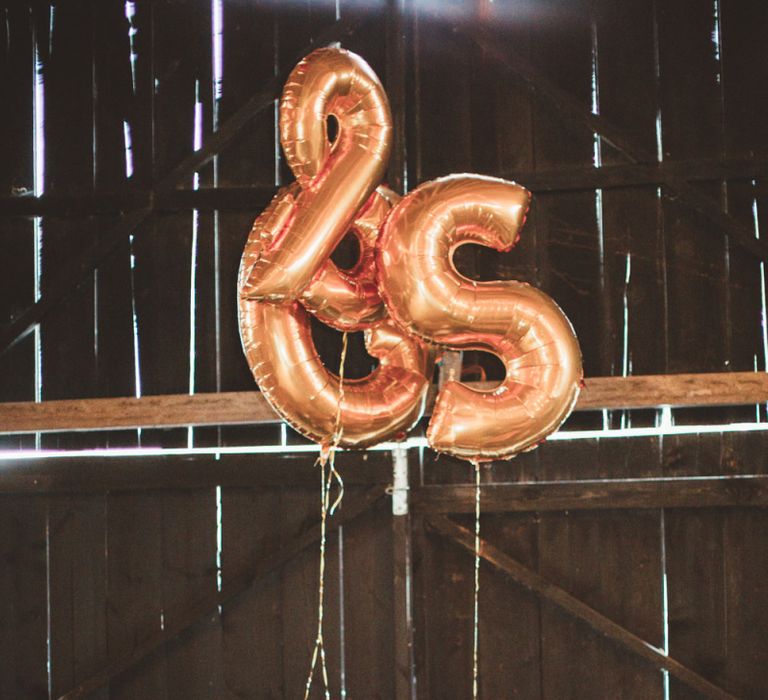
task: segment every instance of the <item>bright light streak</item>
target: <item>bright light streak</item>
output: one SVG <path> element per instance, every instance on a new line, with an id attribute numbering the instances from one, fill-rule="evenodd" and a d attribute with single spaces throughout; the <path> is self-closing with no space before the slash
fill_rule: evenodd
<path id="1" fill-rule="evenodd" d="M 319 447 L 315 444 L 304 444 L 290 445 L 271 444 L 237 446 L 176 448 L 151 447 L 131 448 L 101 448 L 81 450 L 0 450 L 0 461 L 12 461 L 66 458 L 96 458 L 101 459 L 115 457 L 214 456 L 239 455 L 319 453 Z M 768 432 L 768 423 L 732 423 L 705 425 L 666 425 L 612 429 L 576 430 L 563 430 L 549 437 L 547 442 L 625 438 L 659 437 L 675 435 L 692 435 L 749 432 Z M 385 442 L 368 449 L 372 451 L 391 451 L 395 449 L 427 448 L 428 444 L 425 437 L 413 437 L 401 442 Z"/>
<path id="2" fill-rule="evenodd" d="M 38 197 L 44 193 L 45 185 L 45 132 L 44 128 L 45 96 L 43 65 L 36 36 L 35 35 L 33 54 L 34 81 L 33 98 L 33 194 Z M 34 217 L 33 224 L 34 248 L 33 277 L 33 292 L 35 302 L 40 301 L 41 295 L 43 237 L 43 226 L 41 217 Z M 36 403 L 42 401 L 43 377 L 43 363 L 40 325 L 34 327 L 34 390 Z M 36 447 L 40 448 L 40 432 L 35 435 Z M 51 7 L 51 29 L 53 22 L 53 7 Z"/>
<path id="3" fill-rule="evenodd" d="M 136 398 L 141 398 L 142 394 L 141 387 L 140 360 L 139 347 L 138 320 L 136 304 L 135 285 L 135 277 L 134 273 L 136 266 L 136 260 L 134 250 L 134 237 L 132 233 L 129 237 L 130 257 L 131 303 L 132 301 L 132 324 L 134 360 L 134 394 Z"/>
<path id="4" fill-rule="evenodd" d="M 222 96 L 223 64 L 223 7 L 222 0 L 212 0 L 212 17 L 213 71 L 213 92 L 214 100 L 218 101 Z"/>
<path id="5" fill-rule="evenodd" d="M 135 1 L 127 0 L 125 4 L 125 16 L 129 24 L 128 38 L 129 36 L 129 58 L 131 70 L 132 88 L 133 93 L 135 96 L 137 91 L 136 68 L 137 54 L 135 48 L 135 37 L 138 31 L 134 23 L 134 19 L 136 12 Z"/>
<path id="6" fill-rule="evenodd" d="M 126 177 L 129 178 L 133 175 L 134 169 L 133 163 L 132 140 L 130 124 L 124 120 L 123 123 L 124 143 L 125 155 L 125 161 Z"/>
<path id="7" fill-rule="evenodd" d="M 196 351 L 196 283 L 197 259 L 200 221 L 199 210 L 194 209 L 192 213 L 192 236 L 190 256 L 190 290 L 189 313 L 188 391 L 190 395 L 195 393 Z M 203 134 L 203 106 L 199 96 L 199 81 L 197 81 L 195 87 L 194 123 L 193 130 L 193 148 L 196 152 L 202 148 Z M 187 431 L 187 444 L 190 449 L 193 445 L 194 428 L 190 426 Z M 193 190 L 199 190 L 199 173 L 195 172 L 193 176 Z"/>

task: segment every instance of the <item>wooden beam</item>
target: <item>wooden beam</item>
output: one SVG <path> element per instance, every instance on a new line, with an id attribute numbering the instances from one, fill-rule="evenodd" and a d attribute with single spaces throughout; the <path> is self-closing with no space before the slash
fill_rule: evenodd
<path id="1" fill-rule="evenodd" d="M 85 697 L 96 690 L 105 686 L 115 677 L 133 668 L 150 655 L 187 631 L 252 586 L 255 581 L 285 565 L 308 547 L 320 539 L 320 526 L 316 525 L 286 544 L 262 556 L 252 568 L 223 581 L 221 591 L 213 593 L 190 607 L 181 611 L 164 610 L 164 629 L 150 632 L 131 652 L 114 660 L 67 692 L 60 696 L 58 700 L 73 700 Z M 328 528 L 331 533 L 340 526 L 347 524 L 366 512 L 386 494 L 382 487 L 373 487 L 361 496 L 344 503 L 336 515 L 328 520 Z"/>
<path id="2" fill-rule="evenodd" d="M 722 373 L 707 373 L 660 375 L 644 375 L 624 377 L 603 377 L 587 379 L 577 405 L 577 410 L 600 410 L 605 409 L 701 406 L 730 405 L 743 405 L 768 401 L 768 372 L 726 372 Z"/>
<path id="3" fill-rule="evenodd" d="M 0 434 L 167 427 L 277 423 L 281 421 L 259 391 L 151 396 L 139 398 L 117 398 L 9 403 L 0 403 Z M 743 405 L 768 402 L 768 373 L 758 372 L 722 373 L 588 378 L 575 410 L 610 410 L 640 408 L 698 406 Z M 486 390 L 494 384 L 476 382 L 468 385 Z M 434 386 L 429 397 L 427 410 L 431 411 L 436 390 Z"/>
<path id="4" fill-rule="evenodd" d="M 164 191 L 102 192 L 97 194 L 73 195 L 45 194 L 39 197 L 29 195 L 0 197 L 0 216 L 49 217 L 87 216 L 103 214 L 115 214 L 150 208 L 154 213 L 186 211 L 193 209 L 204 211 L 251 211 L 255 213 L 265 206 L 276 190 L 272 187 L 250 186 L 168 190 Z M 536 194 L 563 191 L 576 191 L 661 185 L 671 178 L 692 182 L 730 181 L 768 178 L 768 160 L 751 158 L 737 159 L 701 159 L 667 162 L 656 164 L 625 164 L 619 165 L 564 167 L 551 170 L 527 171 L 507 171 L 503 175 L 518 182 Z"/>
<path id="5" fill-rule="evenodd" d="M 634 163 L 616 165 L 565 167 L 550 170 L 528 171 L 507 171 L 503 175 L 518 182 L 534 193 L 624 188 L 631 187 L 661 185 L 671 178 L 676 178 L 691 182 L 746 180 L 768 177 L 768 160 L 749 159 L 702 159 L 664 162 L 652 164 Z"/>
<path id="6" fill-rule="evenodd" d="M 633 139 L 603 117 L 591 113 L 586 105 L 558 86 L 541 73 L 527 60 L 513 51 L 508 44 L 491 37 L 488 32 L 481 29 L 469 31 L 471 38 L 513 78 L 527 91 L 546 102 L 562 117 L 587 128 L 609 143 L 635 163 L 650 164 L 657 162 L 656 154 L 639 147 Z M 666 175 L 662 183 L 668 194 L 677 199 L 717 226 L 745 249 L 761 260 L 768 260 L 768 242 L 755 238 L 754 232 L 723 211 L 719 205 L 679 176 Z"/>
<path id="7" fill-rule="evenodd" d="M 484 485 L 482 493 L 483 512 L 527 512 L 614 509 L 726 507 L 735 506 L 768 507 L 768 475 L 751 475 L 740 477 L 730 477 L 639 479 L 538 483 L 509 483 Z M 426 514 L 474 513 L 474 485 L 461 485 L 424 486 L 412 489 L 411 494 L 413 511 Z"/>
<path id="8" fill-rule="evenodd" d="M 45 217 L 86 217 L 95 215 L 118 214 L 143 209 L 151 210 L 156 213 L 187 211 L 194 209 L 205 211 L 223 210 L 232 211 L 257 211 L 265 206 L 276 192 L 275 188 L 263 186 L 246 187 L 202 188 L 197 190 L 177 189 L 162 191 L 103 192 L 78 196 L 68 195 L 45 194 L 41 196 L 0 197 L 0 216 Z"/>
<path id="9" fill-rule="evenodd" d="M 657 667 L 664 669 L 691 688 L 714 700 L 735 700 L 733 696 L 674 659 L 666 655 L 657 648 L 603 615 L 557 586 L 551 583 L 486 541 L 481 541 L 480 554 L 483 559 L 512 578 L 517 583 L 589 625 L 595 631 L 632 652 Z M 474 533 L 444 516 L 435 516 L 426 521 L 432 530 L 448 538 L 469 552 L 474 554 Z"/>
<path id="10" fill-rule="evenodd" d="M 106 257 L 130 234 L 139 232 L 140 227 L 154 214 L 151 207 L 130 213 L 111 229 L 100 235 L 94 244 L 79 252 L 73 251 L 72 261 L 62 261 L 60 275 L 38 301 L 24 310 L 0 331 L 0 356 L 29 333 L 51 310 L 68 297 L 85 281 Z M 304 48 L 294 61 L 287 65 L 259 92 L 254 95 L 209 138 L 200 150 L 192 153 L 157 183 L 158 192 L 171 192 L 181 182 L 192 177 L 193 173 L 205 164 L 263 110 L 273 106 L 275 98 L 281 91 L 288 74 L 296 62 L 318 45 L 326 45 L 344 38 L 357 26 L 359 20 L 344 19 L 338 21 L 319 35 L 310 46 Z"/>
<path id="11" fill-rule="evenodd" d="M 74 493 L 134 491 L 168 489 L 193 489 L 211 487 L 250 487 L 293 486 L 315 488 L 318 472 L 313 465 L 318 453 L 314 451 L 294 453 L 164 455 L 160 456 L 117 456 L 106 458 L 74 456 L 52 458 L 12 459 L 3 460 L 0 470 L 0 496 L 23 493 Z M 346 484 L 352 486 L 388 485 L 391 481 L 392 474 L 390 453 L 383 451 L 357 452 L 343 451 L 336 455 L 337 466 L 344 474 Z"/>

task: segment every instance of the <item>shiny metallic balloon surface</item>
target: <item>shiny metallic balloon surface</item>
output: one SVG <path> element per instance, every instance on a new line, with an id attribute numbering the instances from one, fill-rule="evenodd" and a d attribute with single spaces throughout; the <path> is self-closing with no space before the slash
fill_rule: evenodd
<path id="1" fill-rule="evenodd" d="M 376 76 L 360 57 L 341 49 L 318 49 L 298 64 L 286 83 L 280 106 L 281 143 L 297 183 L 282 189 L 255 222 L 244 251 L 238 281 L 240 330 L 246 356 L 257 383 L 275 409 L 300 432 L 326 445 L 333 438 L 338 405 L 341 401 L 341 446 L 362 447 L 401 436 L 422 416 L 436 348 L 477 349 L 497 354 L 506 368 L 506 379 L 493 390 L 476 391 L 458 382 L 449 382 L 440 390 L 426 437 L 434 449 L 470 460 L 506 459 L 535 446 L 560 426 L 575 405 L 582 379 L 581 355 L 573 329 L 556 303 L 541 291 L 517 281 L 475 282 L 457 273 L 452 256 L 460 244 L 473 243 L 507 251 L 517 240 L 529 206 L 530 193 L 518 184 L 479 175 L 454 175 L 425 183 L 402 199 L 380 184 L 389 158 L 392 127 L 388 101 Z M 313 345 L 308 314 L 341 331 L 365 330 L 366 349 L 380 364 L 367 378 L 343 382 L 325 368 Z M 329 257 L 349 230 L 359 237 L 361 260 L 350 270 L 340 270 Z M 326 126 L 331 114 L 338 122 L 338 137 L 331 143 Z"/>
<path id="2" fill-rule="evenodd" d="M 318 49 L 298 64 L 287 81 L 280 106 L 281 143 L 297 182 L 279 191 L 267 209 L 255 220 L 242 257 L 238 282 L 240 332 L 248 364 L 262 392 L 276 411 L 299 432 L 325 445 L 335 439 L 343 447 L 359 448 L 403 436 L 422 416 L 435 355 L 425 342 L 404 332 L 388 318 L 375 281 L 375 241 L 382 222 L 398 197 L 390 190 L 378 186 L 386 167 L 391 142 L 391 119 L 386 96 L 376 76 L 361 58 L 340 49 Z M 366 350 L 379 361 L 379 366 L 363 379 L 342 381 L 325 367 L 314 348 L 308 311 L 325 323 L 343 331 L 365 331 Z M 352 270 L 340 270 L 329 257 L 349 230 L 359 238 L 361 256 Z M 338 122 L 338 136 L 331 145 L 327 133 L 327 119 L 332 114 Z M 339 436 L 335 435 L 337 410 L 341 401 Z"/>
<path id="3" fill-rule="evenodd" d="M 580 349 L 570 322 L 551 298 L 528 284 L 514 281 L 476 282 L 461 276 L 453 265 L 452 254 L 461 244 L 474 243 L 505 251 L 515 244 L 529 207 L 530 195 L 523 187 L 503 180 L 475 175 L 453 175 L 421 185 L 402 200 L 387 219 L 378 242 L 379 288 L 394 319 L 411 333 L 439 346 L 490 352 L 501 358 L 507 377 L 493 390 L 477 391 L 455 381 L 447 382 L 439 392 L 426 437 L 433 449 L 468 459 L 505 459 L 534 446 L 559 427 L 575 405 L 582 377 Z"/>

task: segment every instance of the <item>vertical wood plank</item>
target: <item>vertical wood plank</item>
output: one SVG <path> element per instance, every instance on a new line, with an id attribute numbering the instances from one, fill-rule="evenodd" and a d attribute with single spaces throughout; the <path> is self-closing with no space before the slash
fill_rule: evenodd
<path id="1" fill-rule="evenodd" d="M 741 294 L 728 284 L 729 263 L 739 264 L 738 255 L 729 259 L 727 241 L 703 222 L 693 221 L 675 203 L 665 203 L 664 211 L 669 267 L 670 371 L 685 367 L 690 371 L 713 370 L 730 366 L 732 357 L 744 356 L 738 345 L 746 343 L 753 328 L 744 327 L 745 338 L 739 339 L 733 324 L 750 313 L 748 304 L 731 315 L 735 308 L 731 302 Z M 679 0 L 658 6 L 663 138 L 665 157 L 717 157 L 724 153 L 720 19 L 717 13 L 720 3 L 710 6 Z M 723 643 L 728 617 L 726 602 L 724 537 L 728 516 L 722 511 L 698 513 L 672 512 L 667 515 L 670 653 L 731 691 L 734 685 L 722 672 L 731 651 Z M 697 440 L 693 473 L 722 473 L 722 440 Z M 673 680 L 669 687 L 676 698 L 694 697 L 693 693 Z M 721 186 L 715 184 L 705 189 L 716 201 L 724 202 Z M 670 473 L 686 469 L 685 462 L 676 463 L 665 460 Z M 690 411 L 682 420 L 695 419 L 699 413 Z"/>
<path id="2" fill-rule="evenodd" d="M 758 572 L 763 570 L 762 548 L 754 543 L 764 528 L 764 514 L 759 509 L 716 510 L 668 511 L 666 519 L 669 604 L 670 653 L 692 668 L 738 697 L 758 697 L 765 681 L 760 660 L 766 653 L 766 644 L 752 639 L 761 605 L 750 601 L 763 594 Z M 761 457 L 765 450 L 765 438 L 729 440 L 717 435 L 675 440 L 665 447 L 665 471 L 671 475 L 700 474 L 705 475 L 763 473 L 766 467 Z M 698 696 L 673 680 L 671 684 L 672 697 L 686 699 Z"/>
<path id="3" fill-rule="evenodd" d="M 724 671 L 735 693 L 743 697 L 759 697 L 768 685 L 768 643 L 757 631 L 765 626 L 765 548 L 762 543 L 768 521 L 763 510 L 737 509 L 727 512 L 723 540 L 728 653 Z M 768 133 L 765 122 L 768 112 L 768 99 L 754 86 L 768 75 L 768 68 L 763 49 L 763 38 L 768 30 L 768 7 L 749 8 L 739 3 L 720 3 L 721 81 L 724 116 L 724 152 L 729 156 L 762 155 L 768 152 Z M 764 266 L 747 256 L 735 245 L 728 248 L 730 320 L 732 330 L 729 361 L 732 368 L 750 367 L 765 370 L 763 287 L 765 278 Z M 768 203 L 764 183 L 737 183 L 727 184 L 728 212 L 763 235 Z M 762 473 L 766 466 L 758 456 L 765 454 L 764 441 L 755 436 L 733 434 L 723 439 L 722 471 L 728 473 Z M 728 412 L 731 420 L 765 418 L 765 406 Z"/>
<path id="4" fill-rule="evenodd" d="M 5 195 L 33 191 L 33 154 L 32 135 L 33 47 L 30 14 L 23 6 L 6 6 L 1 31 L 4 40 L 0 60 L 0 98 L 6 107 L 5 127 L 0 144 L 0 158 L 4 166 L 0 171 L 0 191 Z M 20 219 L 5 219 L 3 223 L 4 231 L 4 253 L 0 258 L 0 323 L 6 323 L 34 302 L 34 242 L 32 221 Z M 5 353 L 0 364 L 0 394 L 5 401 L 29 401 L 35 399 L 35 373 L 34 336 L 30 335 Z M 0 443 L 6 447 L 34 445 L 34 436 L 1 438 Z"/>
<path id="5" fill-rule="evenodd" d="M 637 512 L 628 517 L 587 514 L 574 515 L 550 513 L 539 516 L 539 572 L 635 632 L 659 644 L 661 638 L 660 545 L 658 514 Z M 606 246 L 605 203 L 597 193 L 540 195 L 539 210 L 545 209 L 551 270 L 546 278 L 547 289 L 573 322 L 582 347 L 586 374 L 610 374 L 620 365 L 615 284 L 613 249 Z M 622 651 L 601 640 L 561 613 L 544 605 L 541 611 L 542 696 L 547 697 L 578 697 L 582 694 L 611 697 L 652 697 L 660 692 L 661 676 Z M 583 101 L 585 113 L 597 108 L 594 88 L 599 89 L 595 51 L 600 49 L 597 21 L 591 3 L 562 3 L 552 7 L 552 26 L 532 33 L 533 58 L 540 71 Z M 535 157 L 538 168 L 550 168 L 567 163 L 587 165 L 595 159 L 593 137 L 578 126 L 567 124 L 548 107 L 536 105 L 534 128 Z M 612 477 L 630 474 L 638 467 L 610 452 L 610 444 L 583 442 L 557 449 L 554 445 L 539 456 L 543 479 L 586 478 L 607 469 Z M 616 547 L 621 531 L 624 537 L 633 532 L 632 547 Z M 606 85 L 617 84 L 609 73 Z M 630 566 L 635 573 L 631 579 L 628 574 Z"/>
<path id="6" fill-rule="evenodd" d="M 641 511 L 541 513 L 539 537 L 541 575 L 652 644 L 660 647 L 663 637 L 661 536 L 658 510 Z M 645 663 L 594 634 L 577 621 L 558 610 L 545 605 L 542 610 L 543 697 L 661 697 L 662 675 Z M 630 443 L 607 440 L 602 442 L 570 444 L 554 461 L 542 457 L 544 479 L 613 478 L 659 474 L 658 442 Z"/>
<path id="7" fill-rule="evenodd" d="M 535 170 L 533 130 L 534 103 L 530 95 L 507 77 L 499 63 L 481 51 L 473 66 L 472 119 L 473 169 L 480 173 L 499 176 L 518 182 L 518 172 Z M 477 248 L 476 272 L 479 279 L 514 279 L 542 286 L 548 268 L 546 238 L 538 240 L 544 224 L 538 196 L 533 196 L 531 210 L 513 250 L 507 253 L 498 253 L 482 246 Z M 482 27 L 484 31 L 508 45 L 516 53 L 530 60 L 534 25 L 529 21 L 517 21 L 518 9 L 512 1 L 497 3 L 483 3 Z"/>
<path id="8" fill-rule="evenodd" d="M 51 683 L 53 696 L 58 697 L 101 669 L 107 663 L 106 604 L 106 498 L 101 493 L 92 495 L 51 496 L 49 508 L 49 544 Z M 98 700 L 108 699 L 108 691 L 103 687 L 92 696 Z"/>
<path id="9" fill-rule="evenodd" d="M 0 618 L 3 622 L 0 626 L 0 692 L 3 697 L 42 700 L 48 698 L 47 643 L 48 612 L 46 550 L 47 506 L 46 499 L 38 497 L 11 496 L 0 499 Z"/>
<path id="10" fill-rule="evenodd" d="M 595 309 L 595 301 L 611 291 L 601 285 L 600 234 L 596 218 L 596 204 L 594 192 L 540 194 L 537 212 L 544 211 L 550 269 L 543 288 L 562 308 L 573 324 L 581 345 L 586 376 L 604 374 L 611 362 L 604 338 L 612 332 L 610 319 L 605 317 L 604 311 Z M 557 2 L 550 5 L 550 22 L 536 29 L 532 37 L 532 58 L 537 68 L 560 87 L 569 91 L 582 102 L 586 113 L 591 107 L 591 30 L 588 2 Z M 568 123 L 548 105 L 536 103 L 534 114 L 534 152 L 536 168 L 549 169 L 564 165 L 590 165 L 593 161 L 593 137 L 582 126 Z"/>
<path id="11" fill-rule="evenodd" d="M 768 103 L 760 91 L 753 88 L 768 72 L 762 49 L 762 35 L 768 26 L 768 8 L 761 6 L 750 11 L 742 4 L 720 3 L 719 30 L 720 56 L 720 84 L 723 103 L 723 153 L 729 157 L 761 156 L 768 152 L 768 135 L 763 123 L 768 114 Z M 730 329 L 728 366 L 733 369 L 766 369 L 766 351 L 763 338 L 763 302 L 764 266 L 743 251 L 740 247 L 728 242 L 728 294 Z M 728 212 L 756 235 L 760 235 L 760 220 L 768 209 L 768 199 L 762 182 L 728 182 L 726 190 Z M 730 420 L 751 420 L 766 413 L 764 407 L 742 407 L 727 411 Z"/>
<path id="12" fill-rule="evenodd" d="M 664 287 L 664 261 L 662 232 L 657 229 L 657 193 L 655 187 L 607 190 L 602 193 L 602 216 L 604 231 L 604 254 L 609 263 L 605 273 L 610 275 L 605 292 L 614 323 L 609 339 L 611 347 L 610 374 L 634 373 L 649 374 L 663 372 L 665 368 Z M 647 0 L 621 6 L 606 1 L 597 2 L 594 10 L 597 75 L 597 96 L 600 114 L 626 132 L 643 152 L 656 152 L 656 90 L 653 2 Z M 601 142 L 602 162 L 607 165 L 627 162 L 608 143 Z"/>
<path id="13" fill-rule="evenodd" d="M 222 612 L 224 697 L 262 697 L 276 700 L 285 696 L 283 681 L 283 613 L 281 603 L 281 571 L 275 571 L 255 583 L 253 587 L 226 606 Z M 278 489 L 263 490 L 224 488 L 222 494 L 222 575 L 225 582 L 278 547 L 281 538 L 280 493 Z"/>
<path id="14" fill-rule="evenodd" d="M 670 655 L 713 682 L 720 682 L 725 658 L 727 654 L 725 632 L 725 603 L 723 585 L 723 512 L 702 514 L 677 512 L 668 512 L 666 523 L 667 553 L 667 574 L 669 585 L 669 617 Z M 698 694 L 671 678 L 670 693 L 677 700 L 699 698 Z"/>
<path id="15" fill-rule="evenodd" d="M 45 96 L 45 192 L 61 195 L 92 192 L 93 183 L 93 85 L 92 8 L 89 2 L 81 1 L 50 8 L 48 45 L 50 54 L 47 58 L 43 75 Z M 65 300 L 41 324 L 42 391 L 44 400 L 93 397 L 96 392 L 95 280 L 92 274 L 69 299 Z M 59 276 L 59 261 L 70 257 L 94 241 L 94 232 L 89 220 L 45 218 L 42 222 L 42 295 Z M 43 443 L 50 447 L 82 446 L 97 443 L 98 437 L 51 435 L 43 437 Z"/>
<path id="16" fill-rule="evenodd" d="M 190 366 L 196 357 L 191 345 L 191 277 L 193 256 L 198 252 L 193 247 L 194 214 L 182 213 L 159 217 L 150 229 L 137 235 L 134 245 L 136 260 L 134 274 L 142 391 L 146 394 L 183 393 L 190 388 Z M 193 151 L 196 107 L 196 96 L 201 98 L 203 114 L 210 114 L 209 68 L 210 64 L 210 7 L 197 3 L 165 0 L 152 4 L 152 52 L 155 90 L 153 103 L 154 133 L 154 176 L 157 180 Z M 179 446 L 187 443 L 187 430 L 178 429 L 163 431 L 142 431 L 142 442 Z M 179 184 L 191 189 L 192 182 Z"/>
<path id="17" fill-rule="evenodd" d="M 109 656 L 111 660 L 127 655 L 146 638 L 161 629 L 163 610 L 162 495 L 147 493 L 115 493 L 109 495 L 107 501 L 107 627 Z M 162 651 L 151 656 L 125 674 L 112 680 L 109 689 L 109 700 L 134 700 L 173 697 L 166 684 L 165 655 Z"/>
<path id="18" fill-rule="evenodd" d="M 223 7 L 223 23 L 224 33 L 221 93 L 218 116 L 223 124 L 255 92 L 261 89 L 274 75 L 279 45 L 278 18 L 284 10 L 269 2 L 237 3 L 224 2 Z M 221 390 L 256 388 L 242 352 L 236 313 L 226 311 L 237 309 L 236 276 L 244 246 L 254 218 L 267 205 L 266 201 L 254 201 L 252 212 L 219 212 L 216 238 L 218 265 L 218 290 L 219 300 L 218 337 L 219 365 L 217 379 Z M 255 184 L 271 186 L 277 177 L 275 109 L 265 109 L 217 157 L 218 181 L 221 186 Z M 221 428 L 220 433 L 223 442 L 278 442 L 280 437 L 279 428 Z"/>
<path id="19" fill-rule="evenodd" d="M 192 491 L 171 492 L 162 495 L 163 523 L 163 612 L 169 619 L 199 601 L 208 598 L 215 592 L 217 584 L 216 540 L 217 534 L 215 490 L 204 489 Z M 165 671 L 169 696 L 203 700 L 222 697 L 219 684 L 221 638 L 218 612 L 208 616 L 166 648 Z"/>
<path id="20" fill-rule="evenodd" d="M 223 19 L 224 33 L 223 76 L 220 115 L 222 123 L 245 103 L 252 94 L 261 90 L 274 75 L 279 45 L 278 18 L 286 14 L 286 7 L 278 7 L 272 2 L 259 1 L 246 3 L 223 3 Z M 218 159 L 220 182 L 224 185 L 238 186 L 249 185 L 274 185 L 276 175 L 275 150 L 276 129 L 274 109 L 265 109 L 222 151 Z M 254 210 L 253 219 L 258 212 Z M 248 228 L 243 233 L 247 236 Z"/>
<path id="21" fill-rule="evenodd" d="M 768 558 L 764 540 L 768 534 L 768 514 L 765 510 L 749 509 L 735 509 L 728 512 L 725 526 L 724 547 L 726 554 L 724 573 L 726 592 L 725 602 L 727 617 L 727 626 L 725 631 L 728 654 L 723 671 L 728 680 L 727 687 L 738 697 L 757 699 L 764 695 L 768 682 L 768 643 L 762 631 L 768 623 L 768 609 L 765 604 L 768 588 L 765 572 L 768 568 Z"/>
<path id="22" fill-rule="evenodd" d="M 129 36 L 130 25 L 123 4 L 92 1 L 93 23 L 93 80 L 94 162 L 93 185 L 95 191 L 127 191 L 135 183 L 136 150 L 133 144 L 135 119 L 132 118 L 133 82 Z M 113 253 L 100 264 L 94 279 L 95 304 L 94 337 L 96 369 L 96 395 L 101 396 L 132 396 L 135 392 L 132 293 L 130 246 L 127 235 Z M 136 431 L 115 431 L 99 436 L 107 445 L 132 445 L 136 443 Z M 104 230 L 117 223 L 118 217 L 104 216 L 95 219 L 96 231 Z M 131 141 L 130 155 L 126 155 L 126 140 L 128 134 Z"/>
<path id="23" fill-rule="evenodd" d="M 541 653 L 541 613 L 539 600 L 481 562 L 480 578 L 479 623 L 480 697 L 504 698 L 513 697 L 528 698 L 543 697 L 543 673 Z M 532 515 L 481 514 L 481 536 L 530 568 L 536 569 L 538 564 L 538 519 Z M 465 607 L 471 614 L 471 597 L 465 593 Z M 474 528 L 473 518 L 465 518 L 465 526 Z M 472 559 L 465 554 L 465 569 L 472 564 Z M 471 676 L 471 667 L 464 672 Z"/>
<path id="24" fill-rule="evenodd" d="M 442 3 L 438 5 L 417 6 L 415 10 L 419 27 L 416 68 L 419 91 L 417 95 L 419 120 L 416 149 L 416 181 L 412 187 L 432 179 L 456 172 L 471 171 L 471 61 L 475 50 L 471 42 L 456 31 L 456 23 L 450 20 L 451 11 L 462 11 L 458 3 Z"/>
<path id="25" fill-rule="evenodd" d="M 715 28 L 713 6 L 686 0 L 671 0 L 657 5 L 662 135 L 664 159 L 720 157 L 722 140 L 721 131 L 722 109 L 713 32 Z M 669 371 L 722 371 L 726 358 L 727 316 L 724 301 L 725 270 L 724 265 L 725 248 L 723 237 L 707 222 L 691 220 L 689 212 L 678 203 L 665 199 L 663 209 L 667 264 L 669 323 Z M 719 198 L 719 188 L 702 186 L 713 198 Z"/>
<path id="26" fill-rule="evenodd" d="M 393 578 L 392 549 L 391 502 L 387 499 L 376 504 L 371 511 L 362 515 L 343 529 L 344 543 L 344 615 L 347 692 L 349 697 L 372 698 L 395 698 L 394 675 L 394 603 L 391 582 Z"/>

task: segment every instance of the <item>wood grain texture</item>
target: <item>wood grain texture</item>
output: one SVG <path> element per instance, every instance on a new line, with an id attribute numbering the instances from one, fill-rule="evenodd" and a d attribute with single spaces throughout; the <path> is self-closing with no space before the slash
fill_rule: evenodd
<path id="1" fill-rule="evenodd" d="M 710 699 L 733 700 L 733 696 L 714 685 L 671 657 L 665 655 L 655 647 L 585 604 L 562 589 L 546 580 L 486 541 L 481 541 L 480 550 L 482 558 L 513 578 L 516 582 L 589 625 L 594 630 L 626 648 L 636 655 L 660 668 L 666 668 L 672 675 Z M 449 538 L 469 552 L 474 552 L 474 535 L 467 529 L 442 516 L 436 516 L 429 521 L 430 528 Z"/>
<path id="2" fill-rule="evenodd" d="M 142 628 L 133 630 L 127 645 L 115 650 L 108 664 L 61 696 L 58 700 L 73 700 L 86 697 L 95 690 L 102 687 L 116 678 L 121 681 L 120 689 L 126 687 L 128 683 L 147 676 L 147 668 L 165 668 L 165 657 L 157 653 L 169 642 L 177 638 L 224 605 L 250 588 L 255 581 L 285 566 L 304 553 L 307 548 L 318 541 L 320 536 L 320 524 L 314 524 L 302 531 L 295 533 L 277 546 L 270 548 L 247 565 L 238 568 L 223 580 L 220 590 L 213 592 L 209 589 L 204 595 L 173 613 L 173 617 L 165 620 L 161 628 L 154 619 L 146 620 Z M 358 497 L 349 499 L 346 505 L 328 524 L 329 533 L 366 513 L 384 494 L 384 488 L 374 487 L 360 493 Z M 135 586 L 155 582 L 137 577 L 133 580 L 124 574 L 120 578 Z M 110 598 L 110 612 L 119 619 L 121 608 Z M 155 695 L 145 695 L 140 697 L 165 697 L 164 690 L 157 690 Z M 122 557 L 118 567 L 125 568 L 127 557 Z M 134 600 L 133 605 L 138 608 L 142 602 Z M 159 574 L 161 568 L 159 564 L 155 569 Z M 155 510 L 160 502 L 155 500 Z M 291 680 L 296 684 L 298 677 Z M 160 674 L 164 681 L 166 674 Z"/>
<path id="3" fill-rule="evenodd" d="M 47 498 L 27 495 L 3 503 L 0 509 L 0 629 L 0 696 L 10 698 L 23 698 L 31 700 L 43 700 L 48 698 L 47 641 L 48 617 L 46 544 L 47 516 Z"/>
<path id="4" fill-rule="evenodd" d="M 704 508 L 730 506 L 753 506 L 762 508 L 768 506 L 768 477 L 761 475 L 744 477 L 642 479 L 514 484 L 488 484 L 482 488 L 483 513 L 502 512 L 534 512 L 549 511 L 678 508 Z M 412 491 L 413 507 L 416 512 L 435 513 L 471 513 L 474 509 L 474 487 L 470 485 L 441 485 L 416 488 Z"/>
<path id="5" fill-rule="evenodd" d="M 315 463 L 317 451 L 286 454 L 265 455 L 243 454 L 211 454 L 152 457 L 114 457 L 109 460 L 84 458 L 34 459 L 5 463 L 0 471 L 0 493 L 72 493 L 189 489 L 220 485 L 224 487 L 315 486 L 317 481 Z M 366 454 L 351 451 L 338 453 L 336 461 L 343 473 L 346 485 L 367 486 L 390 483 L 392 470 L 388 451 L 377 451 Z"/>
<path id="6" fill-rule="evenodd" d="M 126 398 L 49 401 L 38 404 L 27 402 L 0 403 L 0 434 L 111 429 L 120 428 L 255 424 L 281 422 L 260 392 L 223 392 L 191 395 L 183 394 Z M 604 409 L 740 405 L 768 402 L 768 374 L 759 372 L 716 373 L 587 378 L 575 411 L 596 411 Z M 469 383 L 473 388 L 484 389 L 494 385 L 486 383 Z M 434 390 L 428 402 L 428 414 L 434 402 Z"/>
<path id="7" fill-rule="evenodd" d="M 52 696 L 56 697 L 93 673 L 107 662 L 106 547 L 106 495 L 102 494 L 57 495 L 49 500 L 49 541 L 50 667 Z M 93 700 L 108 700 L 108 692 L 104 689 L 93 695 Z"/>
<path id="8" fill-rule="evenodd" d="M 33 32 L 29 8 L 19 5 L 6 8 L 5 21 L 0 29 L 6 49 L 0 56 L 0 99 L 6 107 L 4 117 L 6 135 L 0 142 L 0 160 L 3 164 L 0 174 L 0 193 L 34 192 L 32 155 L 33 123 L 33 67 L 31 58 L 33 54 Z M 32 221 L 10 220 L 3 221 L 3 254 L 0 258 L 0 323 L 7 324 L 34 300 L 35 268 L 35 239 Z M 6 400 L 33 400 L 35 395 L 35 342 L 32 334 L 10 349 L 0 365 L 0 395 Z M 15 438 L 3 438 L 0 442 L 5 447 L 34 446 L 34 436 Z"/>

